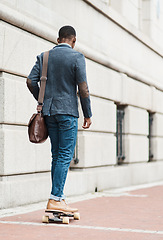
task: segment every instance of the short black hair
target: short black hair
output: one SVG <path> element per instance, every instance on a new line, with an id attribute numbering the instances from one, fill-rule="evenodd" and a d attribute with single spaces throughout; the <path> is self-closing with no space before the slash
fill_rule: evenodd
<path id="1" fill-rule="evenodd" d="M 58 32 L 59 38 L 60 40 L 64 38 L 70 39 L 74 36 L 76 36 L 76 32 L 74 28 L 71 26 L 67 26 L 69 25 L 65 26 L 64 26 L 60 28 L 59 33 Z"/>

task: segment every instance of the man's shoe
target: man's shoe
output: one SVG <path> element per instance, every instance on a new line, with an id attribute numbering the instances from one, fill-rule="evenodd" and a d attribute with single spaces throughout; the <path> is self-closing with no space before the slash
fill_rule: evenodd
<path id="1" fill-rule="evenodd" d="M 60 203 L 60 201 L 56 201 L 51 199 L 49 199 L 47 206 L 47 210 L 57 210 L 67 212 L 77 212 L 78 210 L 79 209 L 69 207 L 65 202 L 63 199 Z"/>
<path id="2" fill-rule="evenodd" d="M 70 209 L 72 210 L 69 212 L 77 212 L 79 210 L 76 208 L 72 208 L 68 206 L 65 200 L 64 198 L 61 202 L 61 203 L 65 208 Z"/>

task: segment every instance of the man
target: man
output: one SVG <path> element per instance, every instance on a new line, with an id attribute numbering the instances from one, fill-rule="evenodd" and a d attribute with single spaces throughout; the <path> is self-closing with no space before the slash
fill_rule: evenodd
<path id="1" fill-rule="evenodd" d="M 85 59 L 83 55 L 73 49 L 76 41 L 76 33 L 74 28 L 70 26 L 64 26 L 59 31 L 58 45 L 49 51 L 48 67 L 46 87 L 43 108 L 43 115 L 44 115 L 51 143 L 52 161 L 51 173 L 52 183 L 52 188 L 50 197 L 47 205 L 47 209 L 56 210 L 60 210 L 70 212 L 75 212 L 79 210 L 69 207 L 65 202 L 65 198 L 63 191 L 69 166 L 72 159 L 76 142 L 79 115 L 78 108 L 77 85 L 79 92 L 80 100 L 84 116 L 84 122 L 82 127 L 85 129 L 89 128 L 91 124 L 91 116 L 92 116 L 90 103 L 90 99 L 86 76 Z M 27 79 L 27 86 L 37 101 L 38 101 L 39 88 L 38 83 L 40 79 L 42 71 L 43 53 L 37 57 L 37 60 Z M 37 111 L 41 110 L 38 104 Z"/>

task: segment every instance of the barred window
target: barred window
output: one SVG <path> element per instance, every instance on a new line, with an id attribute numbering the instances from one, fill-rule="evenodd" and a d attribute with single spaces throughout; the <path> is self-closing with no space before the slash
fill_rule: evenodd
<path id="1" fill-rule="evenodd" d="M 124 126 L 124 120 L 125 110 L 125 106 L 121 105 L 117 105 L 117 118 L 116 135 L 117 152 L 117 164 L 122 164 L 125 159 L 124 146 L 124 130 L 123 132 Z"/>
<path id="2" fill-rule="evenodd" d="M 148 161 L 152 161 L 154 159 L 153 150 L 153 143 L 152 145 L 153 141 L 152 140 L 153 126 L 154 113 L 150 112 L 148 114 L 148 119 L 149 123 L 148 127 L 149 125 L 148 132 L 148 137 L 149 143 L 148 141 L 149 147 L 149 157 Z"/>
<path id="3" fill-rule="evenodd" d="M 73 157 L 72 161 L 73 159 L 74 164 L 78 164 L 79 163 L 78 152 L 78 136 L 77 139 L 76 144 Z"/>

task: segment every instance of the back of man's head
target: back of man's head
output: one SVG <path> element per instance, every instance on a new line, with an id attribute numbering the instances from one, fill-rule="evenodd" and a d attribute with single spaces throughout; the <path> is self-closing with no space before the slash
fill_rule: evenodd
<path id="1" fill-rule="evenodd" d="M 59 32 L 58 35 L 59 33 L 59 38 L 60 40 L 65 39 L 71 39 L 72 37 L 76 37 L 76 33 L 75 29 L 71 26 L 62 26 L 64 27 L 60 28 Z"/>

